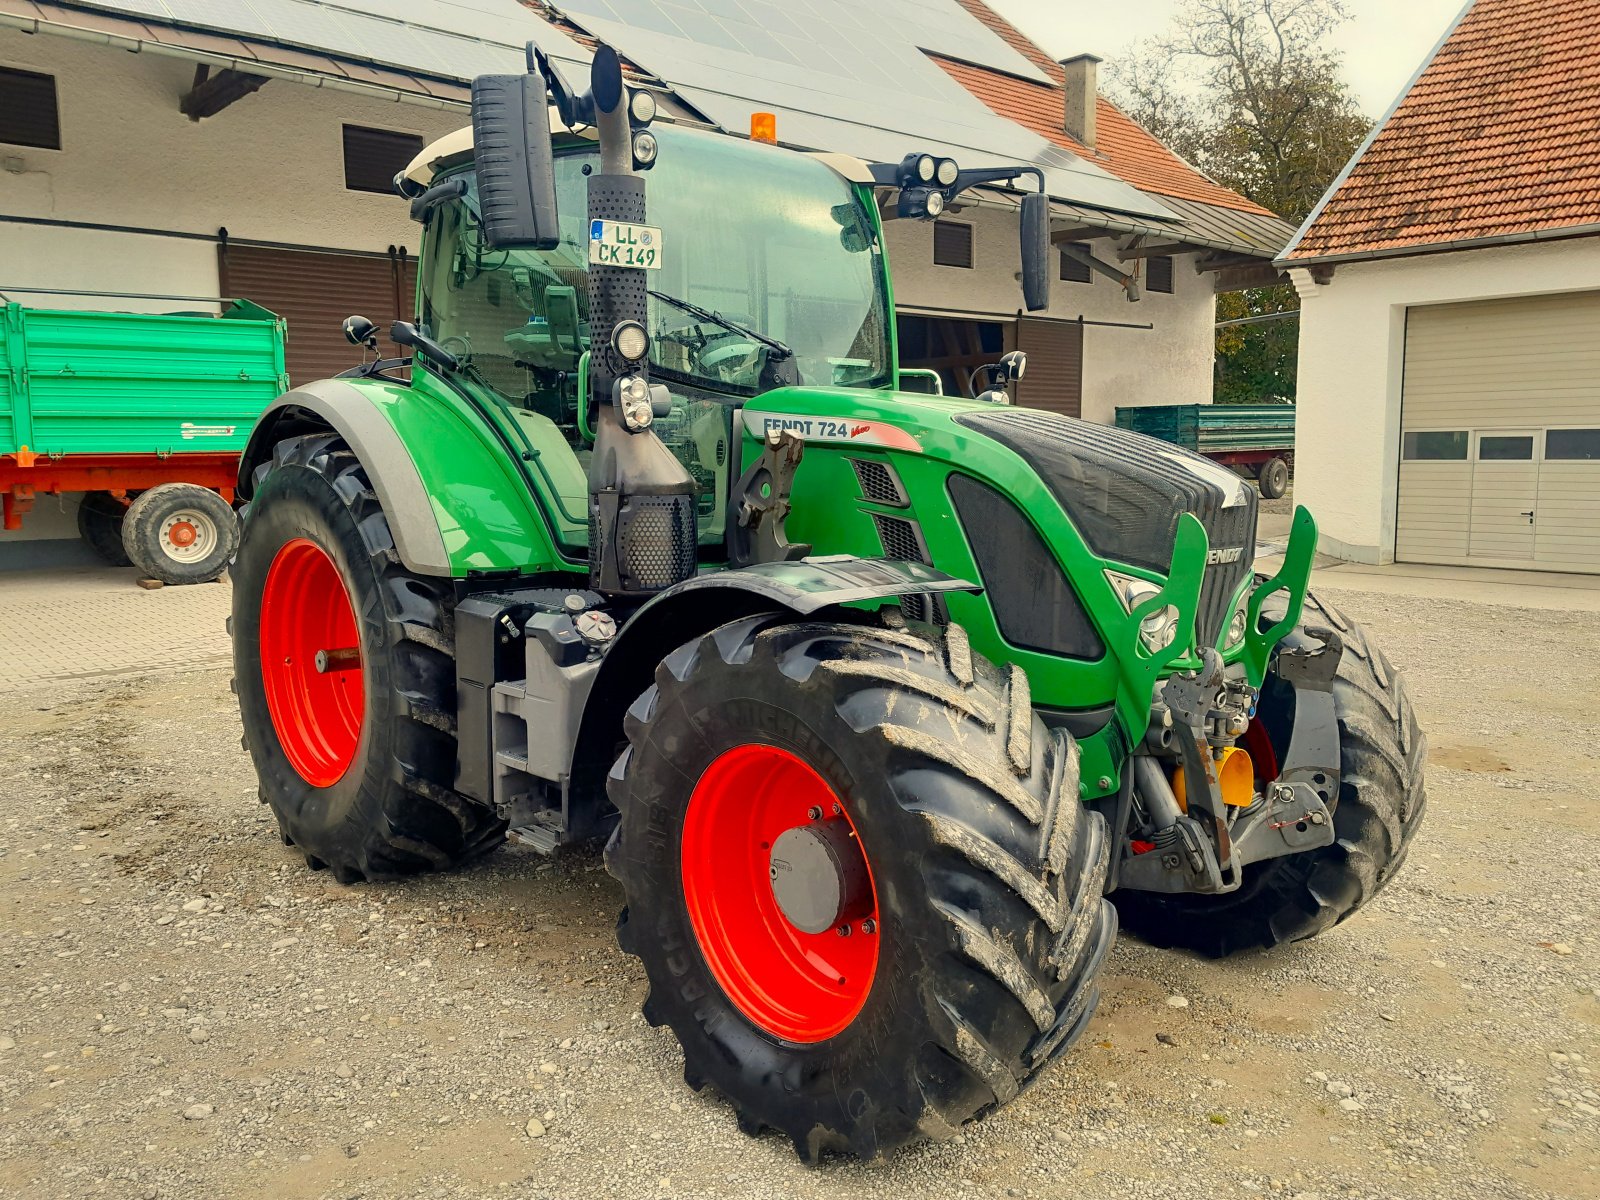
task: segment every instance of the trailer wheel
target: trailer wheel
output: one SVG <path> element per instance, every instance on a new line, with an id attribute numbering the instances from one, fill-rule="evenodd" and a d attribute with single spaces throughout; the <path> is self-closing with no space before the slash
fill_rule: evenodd
<path id="1" fill-rule="evenodd" d="M 1287 461 L 1282 456 L 1275 456 L 1261 465 L 1257 476 L 1261 495 L 1267 499 L 1279 499 L 1286 493 L 1290 479 L 1290 469 Z"/>
<path id="2" fill-rule="evenodd" d="M 130 561 L 147 576 L 174 585 L 208 582 L 219 578 L 238 546 L 238 523 L 232 506 L 215 491 L 195 484 L 177 482 L 162 484 L 142 492 L 129 506 L 122 528 L 123 547 Z"/>
<path id="3" fill-rule="evenodd" d="M 641 958 L 651 987 L 642 1012 L 651 1025 L 670 1025 L 683 1047 L 687 1083 L 714 1086 L 731 1101 L 747 1134 L 777 1128 L 807 1162 L 829 1149 L 871 1157 L 917 1139 L 943 1137 L 1017 1095 L 1084 1030 L 1098 997 L 1095 975 L 1116 933 L 1114 912 L 1103 897 L 1109 841 L 1102 817 L 1078 802 L 1078 748 L 1067 732 L 1048 732 L 1032 711 L 1024 673 L 1000 670 L 971 654 L 964 631 L 952 626 L 944 644 L 902 630 L 823 622 L 790 624 L 772 613 L 727 624 L 668 655 L 626 718 L 628 746 L 613 769 L 609 786 L 622 818 L 606 858 L 627 896 L 618 936 L 624 950 Z"/>
<path id="4" fill-rule="evenodd" d="M 77 524 L 81 540 L 110 565 L 120 567 L 130 566 L 131 562 L 123 543 L 122 532 L 127 505 L 106 491 L 92 491 L 84 494 L 77 513 Z"/>
<path id="5" fill-rule="evenodd" d="M 1427 808 L 1423 774 L 1428 739 L 1418 725 L 1403 677 L 1357 624 L 1324 600 L 1307 595 L 1303 626 L 1331 626 L 1344 640 L 1344 653 L 1332 688 L 1340 739 L 1341 781 L 1332 809 L 1337 840 L 1330 846 L 1245 866 L 1242 887 L 1231 893 L 1215 896 L 1119 891 L 1112 894 L 1126 929 L 1153 945 L 1193 950 L 1213 958 L 1312 937 L 1339 923 L 1364 906 L 1399 871 Z M 1263 686 L 1258 719 L 1277 755 L 1286 749 L 1294 717 L 1294 689 L 1270 672 Z M 1263 624 L 1279 620 L 1283 613 L 1281 597 L 1273 597 L 1263 607 Z"/>
<path id="6" fill-rule="evenodd" d="M 412 575 L 399 561 L 382 508 L 357 457 L 332 435 L 283 440 L 258 470 L 232 572 L 235 685 L 248 750 L 258 774 L 262 800 L 272 806 L 285 841 L 301 850 L 312 869 L 329 868 L 342 884 L 452 867 L 495 849 L 504 839 L 505 822 L 452 789 L 456 762 L 453 597 L 448 581 Z"/>

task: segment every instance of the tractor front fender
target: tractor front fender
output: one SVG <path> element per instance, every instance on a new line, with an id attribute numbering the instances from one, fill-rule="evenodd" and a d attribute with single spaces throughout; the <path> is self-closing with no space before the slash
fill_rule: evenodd
<path id="1" fill-rule="evenodd" d="M 389 523 L 398 555 L 408 568 L 422 575 L 450 575 L 452 566 L 427 491 L 410 450 L 390 422 L 361 388 L 340 379 L 327 379 L 297 387 L 279 397 L 259 418 L 241 459 L 238 494 L 244 499 L 251 499 L 256 468 L 270 460 L 275 446 L 284 439 L 330 430 L 338 434 L 354 452 L 368 475 Z"/>
<path id="2" fill-rule="evenodd" d="M 565 559 L 556 544 L 542 494 L 536 495 L 502 436 L 464 399 L 425 386 L 380 378 L 336 379 L 313 382 L 284 394 L 258 419 L 240 466 L 240 495 L 251 498 L 259 466 L 270 461 L 275 446 L 284 439 L 332 431 L 345 441 L 358 458 L 382 505 L 400 559 L 414 574 L 462 578 L 474 573 L 520 575 L 582 567 Z"/>
<path id="3" fill-rule="evenodd" d="M 954 591 L 979 592 L 980 586 L 916 562 L 859 558 L 843 555 L 770 563 L 696 576 L 655 596 L 624 625 L 603 660 L 585 708 L 572 766 L 573 795 L 604 810 L 605 778 L 623 740 L 623 718 L 629 706 L 652 684 L 657 665 L 667 654 L 689 640 L 733 620 L 764 612 L 787 613 L 799 618 L 845 604 L 903 596 Z"/>

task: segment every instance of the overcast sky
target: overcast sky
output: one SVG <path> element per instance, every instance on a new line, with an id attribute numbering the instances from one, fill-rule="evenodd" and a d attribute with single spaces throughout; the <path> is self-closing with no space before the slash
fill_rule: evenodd
<path id="1" fill-rule="evenodd" d="M 1344 0 L 1351 19 L 1334 38 L 1343 55 L 1347 79 L 1368 116 L 1375 118 L 1383 113 L 1463 5 L 1461 0 Z M 1088 51 L 1112 61 L 1132 42 L 1168 31 L 1179 0 L 993 0 L 986 0 L 1057 59 Z"/>

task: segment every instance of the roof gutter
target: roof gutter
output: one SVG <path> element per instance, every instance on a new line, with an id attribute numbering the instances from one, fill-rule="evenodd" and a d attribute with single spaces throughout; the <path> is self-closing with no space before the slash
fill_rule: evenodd
<path id="1" fill-rule="evenodd" d="M 1344 184 L 1398 109 L 1473 7 L 1477 0 L 1467 0 L 1383 114 L 1308 215 L 1275 263 L 1281 270 L 1293 265 L 1288 259 L 1298 247 L 1306 234 Z"/>
<path id="2" fill-rule="evenodd" d="M 1600 235 L 1600 221 L 1581 225 L 1526 231 L 1412 246 L 1399 246 L 1316 257 L 1277 260 L 1275 265 L 1283 269 L 1306 268 L 1369 260 L 1418 256 L 1479 248 L 1516 245 Z"/>
<path id="3" fill-rule="evenodd" d="M 0 10 L 0 28 L 13 28 L 29 34 L 50 34 L 81 42 L 210 65 L 249 74 L 287 80 L 309 86 L 352 93 L 393 102 L 450 111 L 467 111 L 467 103 L 427 94 L 288 68 L 250 58 L 237 58 L 115 33 L 107 30 L 94 29 L 23 16 Z"/>

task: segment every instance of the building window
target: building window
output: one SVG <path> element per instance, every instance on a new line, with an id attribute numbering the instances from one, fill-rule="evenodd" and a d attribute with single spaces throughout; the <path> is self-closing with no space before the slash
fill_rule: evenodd
<path id="1" fill-rule="evenodd" d="M 60 140 L 56 85 L 54 76 L 28 71 L 0 68 L 0 143 L 56 150 L 60 149 Z"/>
<path id="2" fill-rule="evenodd" d="M 1600 460 L 1600 428 L 1553 430 L 1546 431 L 1545 460 Z"/>
<path id="3" fill-rule="evenodd" d="M 966 223 L 939 220 L 934 222 L 934 265 L 957 267 L 970 269 L 974 266 L 973 243 L 973 227 Z"/>
<path id="4" fill-rule="evenodd" d="M 1174 259 L 1170 256 L 1153 256 L 1147 260 L 1146 279 L 1146 291 L 1153 293 L 1173 294 L 1174 290 Z"/>
<path id="5" fill-rule="evenodd" d="M 1404 433 L 1402 440 L 1402 456 L 1405 460 L 1418 461 L 1436 461 L 1441 460 L 1464 461 L 1468 458 L 1468 433 L 1464 431 L 1433 432 L 1435 431 Z"/>
<path id="6" fill-rule="evenodd" d="M 1067 252 L 1068 247 L 1063 246 L 1060 255 L 1060 280 L 1077 283 L 1091 283 L 1093 279 L 1092 269 L 1088 263 Z M 1069 243 L 1069 247 L 1088 254 L 1090 250 L 1088 243 Z"/>
<path id="7" fill-rule="evenodd" d="M 1491 435 L 1480 435 L 1478 457 L 1480 461 L 1532 461 L 1534 440 L 1532 435 L 1519 436 Z"/>
<path id="8" fill-rule="evenodd" d="M 423 139 L 416 135 L 350 125 L 344 125 L 343 130 L 345 181 L 347 189 L 388 194 L 394 191 L 394 179 L 423 148 Z"/>

